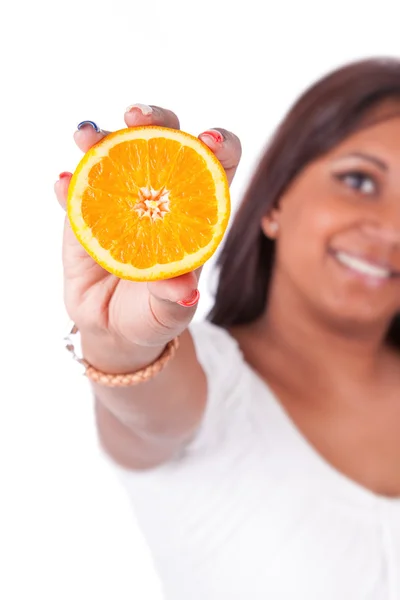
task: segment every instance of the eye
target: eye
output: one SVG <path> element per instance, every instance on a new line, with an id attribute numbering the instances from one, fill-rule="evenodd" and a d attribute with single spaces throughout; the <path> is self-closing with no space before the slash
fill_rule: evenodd
<path id="1" fill-rule="evenodd" d="M 371 196 L 375 194 L 378 190 L 378 186 L 374 178 L 368 174 L 361 171 L 352 171 L 336 175 L 336 178 L 343 183 L 348 187 L 362 194 Z"/>

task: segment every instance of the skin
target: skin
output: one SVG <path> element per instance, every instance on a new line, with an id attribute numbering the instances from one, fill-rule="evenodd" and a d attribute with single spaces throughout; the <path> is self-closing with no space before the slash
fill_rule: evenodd
<path id="1" fill-rule="evenodd" d="M 248 362 L 267 380 L 293 421 L 319 453 L 341 472 L 377 494 L 400 497 L 400 355 L 384 342 L 391 321 L 400 308 L 400 115 L 366 128 L 350 137 L 332 151 L 306 168 L 281 200 L 279 208 L 263 220 L 263 230 L 271 236 L 271 221 L 278 223 L 276 266 L 271 284 L 268 311 L 258 322 L 249 327 L 231 331 L 239 340 Z M 339 263 L 332 253 L 337 249 L 377 264 L 386 264 L 397 275 L 381 281 L 357 273 Z M 364 181 L 353 177 L 353 171 L 363 173 Z"/>
<path id="2" fill-rule="evenodd" d="M 196 358 L 193 343 L 187 328 L 195 313 L 196 307 L 182 307 L 177 302 L 191 297 L 197 285 L 201 270 L 162 282 L 138 283 L 119 280 L 105 271 L 88 256 L 76 239 L 66 218 L 63 245 L 64 287 L 65 304 L 69 315 L 80 330 L 84 357 L 96 368 L 108 373 L 132 373 L 155 361 L 162 352 L 167 342 L 179 335 L 180 346 L 174 358 L 158 376 L 141 385 L 125 388 L 108 388 L 93 384 L 97 422 L 100 441 L 112 458 L 127 468 L 142 469 L 153 467 L 171 458 L 179 448 L 193 436 L 202 417 L 207 398 L 207 389 L 205 376 Z M 229 182 L 233 180 L 241 155 L 241 146 L 237 136 L 224 129 L 219 129 L 224 139 L 215 140 L 204 132 L 200 137 L 216 155 L 226 172 Z M 124 113 L 125 126 L 158 125 L 179 129 L 179 119 L 170 111 L 153 105 L 151 114 L 144 114 L 136 106 Z M 107 132 L 97 133 L 89 126 L 75 132 L 74 139 L 79 148 L 85 152 L 104 137 Z M 55 192 L 59 203 L 65 209 L 69 183 L 72 175 L 67 173 L 55 183 Z"/>
<path id="3" fill-rule="evenodd" d="M 295 424 L 313 446 L 330 464 L 353 480 L 377 494 L 400 497 L 400 354 L 385 343 L 385 336 L 392 319 L 400 310 L 400 213 L 400 117 L 398 112 L 358 131 L 331 151 L 308 166 L 293 183 L 272 213 L 265 215 L 261 225 L 266 235 L 276 238 L 277 253 L 267 312 L 256 322 L 248 326 L 233 328 L 230 333 L 238 340 L 247 361 L 268 383 Z M 148 468 L 168 460 L 196 432 L 208 397 L 205 377 L 196 359 L 187 326 L 196 310 L 176 306 L 176 300 L 190 295 L 199 274 L 149 285 L 121 283 L 98 271 L 83 254 L 67 225 L 64 246 L 67 308 L 82 332 L 85 357 L 98 368 L 111 372 L 132 371 L 156 359 L 167 340 L 181 333 L 181 349 L 161 374 L 145 384 L 123 390 L 94 387 L 99 435 L 105 448 L 116 461 L 130 468 Z M 359 274 L 337 262 L 336 251 L 345 252 L 389 269 L 395 275 L 385 280 Z M 225 167 L 231 181 L 240 157 L 240 144 L 235 136 L 226 133 L 226 141 L 212 148 Z M 143 299 L 137 303 L 146 319 L 144 327 L 126 317 L 121 310 L 124 300 L 132 302 L 131 290 Z M 84 130 L 74 135 L 79 147 L 86 151 L 102 134 Z M 64 204 L 68 185 L 68 177 L 56 183 L 57 197 Z M 126 125 L 141 124 L 145 118 L 134 111 L 134 117 L 125 116 Z M 106 285 L 96 286 L 93 276 L 106 279 Z M 150 315 L 142 308 L 150 302 L 154 309 Z M 121 297 L 113 310 L 111 305 L 118 293 Z M 155 310 L 158 326 L 150 320 Z"/>

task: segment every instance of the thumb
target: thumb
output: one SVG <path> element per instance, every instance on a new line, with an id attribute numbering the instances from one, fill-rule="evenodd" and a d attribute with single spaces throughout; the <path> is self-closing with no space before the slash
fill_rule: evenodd
<path id="1" fill-rule="evenodd" d="M 196 310 L 200 295 L 198 289 L 198 281 L 201 269 L 169 279 L 160 281 L 150 282 L 147 285 L 149 293 L 149 303 L 152 314 L 158 324 L 168 329 L 180 329 L 186 327 L 188 322 L 191 320 Z"/>
<path id="2" fill-rule="evenodd" d="M 150 345 L 161 346 L 182 333 L 188 326 L 196 311 L 199 295 L 197 288 L 199 271 L 189 273 L 165 280 L 146 282 L 121 281 L 118 289 L 120 293 L 117 305 L 119 314 L 124 317 L 122 333 L 124 337 L 133 341 L 137 344 L 146 346 Z"/>

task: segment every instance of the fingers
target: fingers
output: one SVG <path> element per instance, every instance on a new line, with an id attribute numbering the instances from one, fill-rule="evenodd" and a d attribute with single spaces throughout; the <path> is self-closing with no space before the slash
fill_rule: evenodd
<path id="1" fill-rule="evenodd" d="M 199 137 L 215 154 L 225 170 L 229 183 L 232 182 L 240 161 L 242 150 L 239 138 L 231 132 L 221 128 L 215 128 L 203 132 Z M 148 125 L 156 125 L 179 129 L 180 125 L 178 117 L 172 111 L 153 105 L 134 104 L 127 109 L 124 116 L 125 122 L 128 127 Z"/>
<path id="2" fill-rule="evenodd" d="M 229 183 L 232 183 L 235 174 L 240 161 L 242 152 L 241 145 L 239 138 L 233 133 L 221 128 L 214 128 L 201 133 L 199 137 L 214 153 L 222 165 L 226 173 Z"/>
<path id="3" fill-rule="evenodd" d="M 103 130 L 93 121 L 84 121 L 78 124 L 77 129 L 74 134 L 74 140 L 81 151 L 85 153 L 94 145 L 100 141 L 110 133 L 109 131 Z M 54 187 L 57 199 L 63 209 L 65 209 L 68 192 L 68 188 L 72 175 L 70 172 L 64 172 L 60 174 L 59 178 Z"/>
<path id="4" fill-rule="evenodd" d="M 213 128 L 202 133 L 199 137 L 215 154 L 225 170 L 229 183 L 232 183 L 235 174 L 240 161 L 242 150 L 239 138 L 231 132 L 221 128 Z M 129 127 L 148 125 L 157 125 L 172 128 L 179 129 L 180 125 L 178 117 L 171 111 L 154 105 L 134 104 L 126 109 L 124 116 L 125 123 Z M 86 152 L 95 144 L 105 137 L 109 132 L 100 129 L 97 124 L 92 121 L 84 121 L 78 125 L 77 130 L 74 135 L 75 142 L 82 151 Z"/>
<path id="5" fill-rule="evenodd" d="M 136 104 L 127 108 L 124 115 L 125 124 L 129 127 L 148 125 L 157 125 L 177 129 L 179 129 L 180 126 L 178 117 L 172 111 L 155 106 L 149 106 L 142 104 Z M 74 134 L 74 140 L 81 151 L 86 153 L 91 147 L 111 132 L 102 130 L 94 121 L 83 121 L 78 125 L 77 130 Z"/>
<path id="6" fill-rule="evenodd" d="M 74 139 L 79 149 L 86 153 L 93 145 L 97 143 L 107 135 L 110 133 L 99 128 L 97 124 L 92 121 L 83 121 L 77 126 L 77 130 L 74 134 Z"/>
<path id="7" fill-rule="evenodd" d="M 214 153 L 225 169 L 229 183 L 232 182 L 240 161 L 242 150 L 239 138 L 233 133 L 221 128 L 214 128 L 202 133 L 199 137 Z M 180 125 L 178 117 L 172 111 L 152 105 L 135 104 L 127 108 L 124 116 L 125 122 L 128 127 L 147 125 L 156 125 L 179 129 Z"/>
<path id="8" fill-rule="evenodd" d="M 68 189 L 72 175 L 72 173 L 68 172 L 64 172 L 60 174 L 60 175 L 54 186 L 54 190 L 58 201 L 60 205 L 65 211 L 66 205 L 68 193 Z"/>
<path id="9" fill-rule="evenodd" d="M 172 111 L 155 106 L 150 106 L 142 104 L 134 104 L 126 109 L 124 116 L 125 124 L 130 127 L 149 125 L 154 125 L 168 127 L 174 129 L 179 129 L 180 125 L 178 117 Z"/>

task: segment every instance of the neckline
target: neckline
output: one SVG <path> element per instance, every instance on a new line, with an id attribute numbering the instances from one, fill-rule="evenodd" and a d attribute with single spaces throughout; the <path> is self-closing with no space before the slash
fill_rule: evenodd
<path id="1" fill-rule="evenodd" d="M 393 497 L 377 493 L 358 482 L 338 469 L 324 457 L 300 429 L 295 422 L 268 383 L 245 359 L 241 351 L 243 362 L 264 391 L 269 397 L 274 411 L 283 429 L 290 438 L 294 440 L 301 453 L 306 456 L 315 469 L 318 470 L 325 479 L 330 481 L 334 486 L 339 487 L 356 501 L 366 502 L 373 505 L 379 504 L 393 506 L 400 508 L 400 495 Z M 240 344 L 229 331 L 225 330 L 228 336 L 238 347 L 241 352 Z"/>
<path id="2" fill-rule="evenodd" d="M 294 440 L 301 451 L 319 471 L 323 475 L 334 484 L 338 485 L 355 499 L 369 502 L 375 504 L 386 504 L 400 507 L 400 496 L 389 496 L 375 492 L 350 477 L 341 471 L 325 458 L 299 428 L 282 403 L 266 381 L 246 362 L 247 366 L 263 388 L 269 397 L 273 405 L 274 410 L 287 434 Z"/>
<path id="3" fill-rule="evenodd" d="M 353 498 L 375 504 L 388 504 L 400 507 L 400 496 L 393 497 L 377 493 L 363 485 L 341 471 L 325 458 L 300 429 L 270 386 L 251 366 L 246 363 L 249 368 L 263 387 L 273 403 L 276 414 L 278 414 L 281 422 L 291 438 L 295 440 L 298 446 L 320 472 L 330 479 L 333 484 L 340 485 L 342 489 L 347 491 Z"/>

